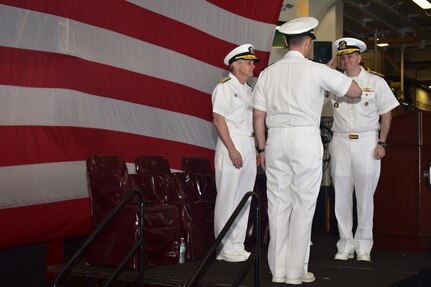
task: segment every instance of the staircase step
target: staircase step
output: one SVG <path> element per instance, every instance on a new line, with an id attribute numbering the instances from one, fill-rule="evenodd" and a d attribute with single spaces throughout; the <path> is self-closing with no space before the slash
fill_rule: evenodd
<path id="1" fill-rule="evenodd" d="M 116 268 L 109 266 L 98 266 L 92 265 L 80 264 L 73 268 L 72 268 L 68 275 L 65 275 L 61 281 L 61 286 L 73 287 L 77 286 L 82 287 L 101 287 L 111 275 Z M 136 283 L 138 276 L 138 270 L 127 268 L 120 273 L 111 286 L 114 287 L 136 287 Z M 176 286 L 180 287 L 186 285 L 186 281 L 160 278 L 144 278 L 144 286 L 153 287 L 159 287 Z M 62 265 L 49 265 L 47 271 L 56 274 L 62 269 Z"/>
<path id="2" fill-rule="evenodd" d="M 103 286 L 106 281 L 112 274 L 116 267 L 97 265 L 89 265 L 82 263 L 80 263 L 70 270 L 67 276 L 66 274 L 57 286 L 60 287 L 98 287 Z M 188 284 L 187 280 L 168 278 L 163 278 L 161 276 L 153 274 L 150 278 L 145 276 L 145 269 L 144 271 L 144 282 L 143 286 L 148 287 L 184 287 Z M 109 287 L 136 287 L 136 283 L 138 276 L 138 271 L 130 268 L 125 268 L 112 283 Z M 200 282 L 195 285 L 198 287 L 219 287 L 232 286 L 228 284 L 218 283 Z M 62 265 L 50 265 L 47 270 L 49 273 L 56 274 L 61 271 Z"/>

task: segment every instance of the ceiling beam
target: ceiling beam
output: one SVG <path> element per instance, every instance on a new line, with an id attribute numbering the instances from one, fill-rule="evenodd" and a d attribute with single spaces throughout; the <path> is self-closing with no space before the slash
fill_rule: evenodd
<path id="1" fill-rule="evenodd" d="M 365 15 L 370 18 L 374 21 L 377 22 L 391 30 L 397 34 L 401 36 L 403 35 L 399 30 L 398 28 L 393 26 L 382 19 L 381 16 L 373 14 L 367 9 L 365 9 L 359 6 L 351 0 L 343 0 L 343 3 L 354 9 L 358 9 Z"/>
<path id="2" fill-rule="evenodd" d="M 349 27 L 344 26 L 343 29 L 344 33 L 343 31 L 343 36 L 346 37 L 361 38 L 361 39 L 366 37 L 362 35 L 360 36 L 362 37 L 358 37 L 359 34 L 363 34 L 361 33 L 358 34 L 358 32 L 349 28 Z"/>
<path id="3" fill-rule="evenodd" d="M 357 29 L 364 30 L 369 33 L 372 34 L 374 34 L 375 31 L 371 28 L 364 25 L 360 22 L 360 18 L 358 17 L 354 17 L 346 13 L 344 13 L 344 17 L 348 19 L 356 26 L 355 28 Z M 343 25 L 345 24 L 344 22 Z"/>
<path id="4" fill-rule="evenodd" d="M 423 30 L 423 28 L 409 20 L 409 18 L 404 15 L 400 14 L 398 11 L 393 9 L 392 7 L 380 0 L 370 0 L 372 3 L 384 9 L 389 12 L 399 20 L 403 22 L 407 26 L 409 26 L 416 30 L 416 34 L 421 38 L 431 39 L 431 35 L 430 35 Z M 413 2 L 411 1 L 405 1 L 408 2 Z"/>

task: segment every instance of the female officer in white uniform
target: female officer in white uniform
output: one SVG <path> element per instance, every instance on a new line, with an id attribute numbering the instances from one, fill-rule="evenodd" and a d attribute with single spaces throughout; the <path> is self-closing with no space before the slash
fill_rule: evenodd
<path id="1" fill-rule="evenodd" d="M 391 120 L 391 110 L 399 104 L 385 80 L 381 77 L 367 71 L 360 66 L 361 54 L 367 48 L 364 42 L 354 38 L 341 38 L 334 42 L 334 47 L 338 49 L 337 54 L 340 59 L 341 67 L 345 70 L 345 74 L 356 81 L 363 91 L 361 98 L 352 100 L 345 98 L 336 99 L 330 96 L 332 104 L 334 121 L 332 129 L 334 134 L 329 147 L 331 158 L 331 172 L 335 190 L 335 213 L 338 223 L 340 238 L 337 244 L 338 253 L 334 256 L 336 260 L 346 260 L 353 257 L 355 252 L 359 261 L 371 261 L 370 255 L 373 244 L 373 214 L 374 208 L 373 197 L 380 175 L 380 161 L 385 155 L 386 141 L 389 131 Z M 358 226 L 353 237 L 353 191 L 355 191 L 357 204 Z"/>
<path id="2" fill-rule="evenodd" d="M 254 63 L 259 61 L 254 52 L 254 47 L 248 43 L 234 49 L 224 58 L 224 63 L 230 67 L 231 72 L 228 77 L 221 80 L 212 93 L 213 121 L 217 130 L 218 138 L 215 154 L 215 175 L 217 192 L 214 221 L 215 235 L 218 236 L 240 201 L 246 193 L 253 190 L 256 178 L 257 166 L 254 136 L 252 122 L 252 108 L 251 104 L 252 88 L 245 82 L 253 76 Z M 220 250 L 216 258 L 222 260 L 233 262 L 245 261 L 250 255 L 244 248 L 250 203 L 248 203 L 243 209 L 222 242 Z"/>

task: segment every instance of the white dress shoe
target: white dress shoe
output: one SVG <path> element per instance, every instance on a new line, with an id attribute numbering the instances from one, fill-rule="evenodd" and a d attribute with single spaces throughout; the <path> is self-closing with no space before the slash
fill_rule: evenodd
<path id="1" fill-rule="evenodd" d="M 336 254 L 334 258 L 336 260 L 346 260 L 351 259 L 355 256 L 354 255 L 353 253 L 343 252 L 340 252 L 336 253 Z"/>
<path id="2" fill-rule="evenodd" d="M 302 279 L 295 278 L 297 279 L 291 278 L 286 278 L 284 282 L 287 284 L 295 285 L 299 285 L 303 283 L 310 283 L 315 281 L 315 277 L 313 273 L 312 272 L 308 272 L 303 275 Z M 276 279 L 274 278 L 281 279 L 281 277 L 273 277 L 273 283 L 274 282 L 281 282 L 279 281 L 274 281 Z"/>
<path id="3" fill-rule="evenodd" d="M 367 261 L 367 262 L 371 261 L 370 255 L 368 253 L 364 252 L 360 252 L 358 253 L 357 254 L 357 261 Z"/>
<path id="4" fill-rule="evenodd" d="M 241 254 L 246 258 L 244 259 L 248 259 L 251 253 L 245 250 L 237 250 L 235 251 Z"/>
<path id="5" fill-rule="evenodd" d="M 218 260 L 222 260 L 230 262 L 242 262 L 247 260 L 246 256 L 241 252 L 234 250 L 232 251 L 223 251 L 218 254 L 216 258 Z"/>
<path id="6" fill-rule="evenodd" d="M 286 284 L 297 285 L 301 285 L 303 281 L 301 280 L 303 279 L 296 279 L 290 278 L 286 278 L 285 281 Z"/>
<path id="7" fill-rule="evenodd" d="M 302 282 L 306 283 L 310 283 L 315 281 L 315 277 L 313 273 L 312 272 L 308 272 L 303 276 L 302 281 Z"/>
<path id="8" fill-rule="evenodd" d="M 272 277 L 272 282 L 277 283 L 285 283 L 285 277 Z"/>

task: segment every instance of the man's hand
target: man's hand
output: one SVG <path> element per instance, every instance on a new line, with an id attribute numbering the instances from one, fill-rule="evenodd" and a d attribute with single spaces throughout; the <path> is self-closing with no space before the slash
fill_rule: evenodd
<path id="1" fill-rule="evenodd" d="M 239 151 L 235 149 L 234 149 L 230 151 L 229 152 L 229 156 L 235 168 L 239 169 L 242 168 L 243 164 L 243 160 L 241 155 Z"/>
<path id="2" fill-rule="evenodd" d="M 264 153 L 259 153 L 261 154 L 258 154 L 259 159 L 259 163 L 264 171 L 266 171 L 265 161 L 265 157 Z"/>
<path id="3" fill-rule="evenodd" d="M 332 66 L 336 58 L 336 56 L 335 56 L 331 58 L 326 65 L 331 68 L 332 68 Z"/>
<path id="4" fill-rule="evenodd" d="M 384 147 L 379 144 L 377 144 L 374 151 L 374 155 L 375 159 L 379 160 L 385 157 L 386 151 Z"/>

